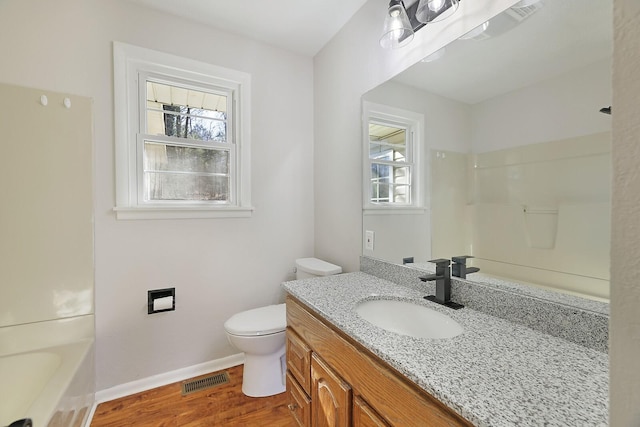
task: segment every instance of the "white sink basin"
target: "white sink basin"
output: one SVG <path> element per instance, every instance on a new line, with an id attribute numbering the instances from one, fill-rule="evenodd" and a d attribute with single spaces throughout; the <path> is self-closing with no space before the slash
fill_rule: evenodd
<path id="1" fill-rule="evenodd" d="M 368 300 L 358 303 L 355 310 L 360 317 L 376 326 L 391 332 L 414 337 L 423 338 L 441 339 L 454 337 L 462 333 L 463 329 L 457 322 L 446 315 L 424 306 L 405 301 L 391 300 Z"/>

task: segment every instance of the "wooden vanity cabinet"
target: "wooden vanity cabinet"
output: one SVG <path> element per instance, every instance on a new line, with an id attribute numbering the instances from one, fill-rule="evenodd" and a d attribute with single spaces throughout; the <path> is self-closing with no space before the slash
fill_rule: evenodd
<path id="1" fill-rule="evenodd" d="M 377 427 L 400 426 L 440 427 L 471 426 L 469 422 L 462 418 L 443 404 L 400 374 L 364 347 L 324 320 L 312 310 L 291 296 L 287 296 L 287 387 L 292 415 L 301 427 Z"/>
<path id="2" fill-rule="evenodd" d="M 286 332 L 286 362 L 288 370 L 297 381 L 303 390 L 310 395 L 311 377 L 311 348 L 289 327 Z"/>
<path id="3" fill-rule="evenodd" d="M 304 427 L 311 426 L 311 350 L 292 329 L 288 328 L 286 332 L 286 362 L 287 366 L 286 381 L 286 387 L 289 398 L 288 408 L 299 426 Z"/>
<path id="4" fill-rule="evenodd" d="M 312 383 L 311 398 L 313 403 L 311 411 L 312 426 L 317 427 L 330 427 L 347 426 L 351 425 L 351 387 L 346 383 L 329 367 L 319 358 L 317 354 L 312 354 L 311 371 Z"/>
<path id="5" fill-rule="evenodd" d="M 389 424 L 384 421 L 360 396 L 354 396 L 353 401 L 353 426 L 362 427 L 389 427 Z"/>
<path id="6" fill-rule="evenodd" d="M 296 379 L 292 376 L 290 372 L 287 372 L 286 377 L 286 387 L 289 399 L 288 408 L 297 424 L 302 427 L 311 425 L 311 400 L 308 394 L 301 388 Z"/>

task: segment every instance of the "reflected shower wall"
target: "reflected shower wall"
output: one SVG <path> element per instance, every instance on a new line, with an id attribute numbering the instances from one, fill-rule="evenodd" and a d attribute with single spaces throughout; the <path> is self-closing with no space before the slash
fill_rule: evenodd
<path id="1" fill-rule="evenodd" d="M 446 195 L 441 189 L 433 194 L 433 218 L 459 216 L 458 224 L 466 222 L 465 226 L 433 233 L 433 257 L 455 253 L 468 253 L 474 255 L 473 265 L 480 267 L 483 273 L 605 299 L 609 297 L 610 189 L 611 160 L 610 155 L 611 133 L 603 132 L 590 135 L 477 154 L 432 152 L 433 182 L 450 182 Z M 465 178 L 452 181 L 453 174 Z M 457 246 L 452 248 L 452 241 L 458 241 Z"/>

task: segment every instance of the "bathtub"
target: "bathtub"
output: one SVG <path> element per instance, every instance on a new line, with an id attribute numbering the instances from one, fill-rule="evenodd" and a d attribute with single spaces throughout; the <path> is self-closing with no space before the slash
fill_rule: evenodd
<path id="1" fill-rule="evenodd" d="M 93 315 L 70 318 L 0 328 L 0 426 L 8 426 L 11 422 L 24 418 L 31 418 L 35 427 L 81 427 L 85 425 L 94 400 L 94 322 Z"/>

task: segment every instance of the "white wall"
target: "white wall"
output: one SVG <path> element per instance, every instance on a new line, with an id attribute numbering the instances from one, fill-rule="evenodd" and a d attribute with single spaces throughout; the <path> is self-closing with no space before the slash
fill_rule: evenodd
<path id="1" fill-rule="evenodd" d="M 611 62 L 607 60 L 594 63 L 587 66 L 474 105 L 472 111 L 472 151 L 476 153 L 499 150 L 537 143 L 558 140 L 610 131 L 611 127 L 611 116 L 599 112 L 600 108 L 610 106 L 612 97 L 611 80 Z"/>
<path id="2" fill-rule="evenodd" d="M 614 0 L 614 51 L 613 74 L 613 172 L 611 274 L 610 370 L 611 427 L 640 425 L 640 370 L 637 365 L 640 358 L 640 251 L 640 175 L 638 171 L 640 164 L 640 110 L 638 102 L 640 95 L 640 81 L 637 71 L 640 67 L 640 3 L 636 0 Z"/>
<path id="3" fill-rule="evenodd" d="M 77 0 L 3 0 L 0 4 L 0 82 L 79 94 L 94 98 L 95 168 L 95 265 L 97 353 L 97 390 L 234 354 L 224 335 L 223 322 L 233 313 L 251 307 L 277 302 L 281 299 L 280 283 L 290 277 L 295 257 L 313 255 L 313 105 L 313 60 L 123 1 Z M 255 211 L 251 219 L 117 221 L 112 209 L 115 204 L 114 175 L 112 44 L 113 39 L 250 73 L 252 77 L 252 192 Z M 176 312 L 146 315 L 147 289 L 176 286 Z"/>

